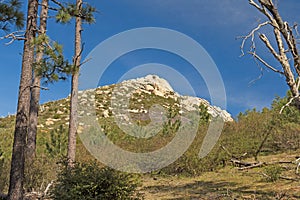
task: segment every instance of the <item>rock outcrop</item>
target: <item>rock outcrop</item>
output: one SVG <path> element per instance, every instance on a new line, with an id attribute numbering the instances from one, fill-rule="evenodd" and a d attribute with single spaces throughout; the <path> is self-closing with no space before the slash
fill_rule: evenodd
<path id="1" fill-rule="evenodd" d="M 129 121 L 127 113 L 129 113 L 136 118 L 139 117 L 145 117 L 149 112 L 149 104 L 156 104 L 159 100 L 158 104 L 166 109 L 176 106 L 179 113 L 195 111 L 199 109 L 199 105 L 203 105 L 207 108 L 207 112 L 213 117 L 221 117 L 226 122 L 234 120 L 227 111 L 212 105 L 206 100 L 201 98 L 188 96 L 182 96 L 174 91 L 170 85 L 166 80 L 161 78 L 156 75 L 148 75 L 145 77 L 127 80 L 117 84 L 100 87 L 94 90 L 82 91 L 79 92 L 79 102 L 82 107 L 90 106 L 91 99 L 94 99 L 96 104 L 95 108 L 101 117 L 107 118 L 113 115 L 118 115 L 126 121 Z"/>

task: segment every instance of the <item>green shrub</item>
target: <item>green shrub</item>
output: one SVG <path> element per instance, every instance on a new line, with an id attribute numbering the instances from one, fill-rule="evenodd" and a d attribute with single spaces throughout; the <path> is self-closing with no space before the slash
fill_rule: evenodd
<path id="1" fill-rule="evenodd" d="M 207 131 L 207 124 L 203 124 L 199 126 L 198 132 L 193 142 L 187 151 L 179 158 L 174 162 L 162 169 L 161 169 L 159 173 L 164 174 L 171 175 L 194 176 L 200 175 L 202 173 L 208 171 L 213 171 L 222 167 L 222 160 L 224 160 L 223 156 L 222 151 L 219 150 L 219 143 L 217 143 L 211 152 L 205 158 L 199 159 L 199 152 L 204 138 Z"/>
<path id="2" fill-rule="evenodd" d="M 9 177 L 8 178 L 9 170 L 9 164 L 5 159 L 3 156 L 3 153 L 0 148 L 0 193 L 5 193 L 7 189 Z"/>
<path id="3" fill-rule="evenodd" d="M 63 157 L 62 156 L 66 155 L 67 146 L 68 138 L 67 130 L 62 126 L 64 125 L 60 125 L 59 128 L 56 129 L 51 131 L 50 134 L 50 141 L 45 143 L 46 151 L 47 155 L 48 153 L 51 158 Z"/>
<path id="4" fill-rule="evenodd" d="M 57 165 L 48 157 L 36 157 L 33 162 L 30 162 L 26 163 L 25 168 L 25 174 L 24 189 L 28 192 L 36 191 L 37 192 L 42 192 L 46 189 L 47 185 L 55 179 L 56 175 L 55 165 L 56 167 Z"/>
<path id="5" fill-rule="evenodd" d="M 50 193 L 53 200 L 79 200 L 83 199 L 88 200 L 95 200 L 99 199 L 104 200 L 108 200 L 112 199 L 117 200 L 123 200 L 140 199 L 140 194 L 136 191 L 139 184 L 137 175 L 130 174 L 118 172 L 112 169 L 108 168 L 101 168 L 95 163 L 90 164 L 82 163 L 76 163 L 74 167 L 72 168 L 67 167 L 66 163 L 63 163 L 56 183 Z"/>
<path id="6" fill-rule="evenodd" d="M 266 176 L 265 179 L 268 182 L 273 182 L 277 181 L 280 177 L 283 170 L 282 167 L 276 165 L 273 165 L 265 167 L 264 172 Z"/>
<path id="7" fill-rule="evenodd" d="M 60 119 L 61 117 L 61 115 L 56 113 L 53 115 L 54 120 L 55 119 Z"/>

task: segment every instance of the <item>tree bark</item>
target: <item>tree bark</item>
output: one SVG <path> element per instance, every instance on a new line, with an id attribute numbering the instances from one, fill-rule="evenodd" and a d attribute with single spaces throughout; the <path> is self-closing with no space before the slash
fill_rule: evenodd
<path id="1" fill-rule="evenodd" d="M 37 73 L 35 70 L 34 75 L 33 83 L 31 91 L 30 113 L 30 121 L 28 134 L 27 138 L 26 155 L 26 160 L 30 162 L 34 160 L 36 153 L 36 138 L 37 134 L 38 116 L 39 107 L 40 95 L 40 86 L 41 78 Z M 49 0 L 43 0 L 42 5 L 40 17 L 40 22 L 39 35 L 42 35 L 46 33 L 47 24 L 48 12 L 48 8 Z M 43 45 L 39 46 L 39 50 L 36 55 L 36 62 L 39 63 L 43 58 Z"/>
<path id="2" fill-rule="evenodd" d="M 76 149 L 77 124 L 77 120 L 78 94 L 78 85 L 79 71 L 81 59 L 81 38 L 82 24 L 82 20 L 80 14 L 76 16 L 75 33 L 75 52 L 73 60 L 74 67 L 72 77 L 71 93 L 70 102 L 70 114 L 69 129 L 68 146 L 68 150 L 67 154 L 68 162 L 69 167 L 72 167 L 75 161 Z M 76 6 L 79 11 L 81 11 L 82 4 L 82 0 L 77 0 L 76 2 Z"/>
<path id="3" fill-rule="evenodd" d="M 34 58 L 34 48 L 32 44 L 33 40 L 35 36 L 36 28 L 36 23 L 38 4 L 38 0 L 29 0 L 28 5 L 27 22 L 24 46 L 23 51 L 22 66 L 20 83 L 19 87 L 18 102 L 14 135 L 14 136 L 11 165 L 10 178 L 10 183 L 9 187 L 8 200 L 23 200 L 23 189 L 24 175 L 25 153 L 24 153 L 26 142 L 26 138 L 28 129 L 29 119 L 30 97 L 30 89 L 32 82 L 32 65 Z"/>

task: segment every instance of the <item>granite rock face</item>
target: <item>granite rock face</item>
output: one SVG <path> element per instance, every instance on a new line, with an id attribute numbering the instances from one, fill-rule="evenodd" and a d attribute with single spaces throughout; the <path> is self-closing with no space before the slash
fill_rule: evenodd
<path id="1" fill-rule="evenodd" d="M 154 99 L 154 104 L 157 99 L 159 99 L 161 106 L 167 109 L 170 107 L 176 107 L 180 110 L 179 113 L 196 111 L 202 103 L 207 108 L 207 112 L 213 117 L 221 117 L 226 123 L 234 120 L 227 111 L 212 105 L 206 100 L 201 98 L 188 96 L 183 96 L 175 92 L 169 83 L 164 79 L 156 75 L 146 75 L 148 76 L 135 79 L 127 80 L 117 84 L 99 87 L 93 90 L 81 91 L 79 93 L 79 103 L 85 107 L 93 103 L 98 113 L 103 113 L 99 116 L 102 117 L 107 118 L 113 115 L 119 117 L 124 120 L 124 122 L 130 123 L 130 121 L 128 113 L 141 116 L 144 116 L 150 113 L 151 108 L 148 107 L 142 102 L 151 100 L 148 99 Z M 170 103 L 164 103 L 167 102 L 173 102 L 171 106 Z M 94 96 L 98 96 L 98 98 Z"/>

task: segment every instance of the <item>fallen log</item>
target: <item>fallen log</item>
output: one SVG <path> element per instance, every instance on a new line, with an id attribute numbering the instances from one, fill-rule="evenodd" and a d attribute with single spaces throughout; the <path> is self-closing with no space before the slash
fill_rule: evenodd
<path id="1" fill-rule="evenodd" d="M 278 177 L 285 180 L 295 181 L 299 181 L 299 179 L 295 178 L 288 177 L 282 176 Z"/>
<path id="2" fill-rule="evenodd" d="M 263 162 L 258 162 L 260 163 L 253 163 L 250 165 L 243 167 L 238 168 L 238 170 L 244 170 L 256 168 L 261 167 L 267 164 Z"/>
<path id="3" fill-rule="evenodd" d="M 249 166 L 253 165 L 253 163 L 245 162 L 240 160 L 234 159 L 230 159 L 230 163 L 231 162 L 236 166 L 240 167 L 245 166 Z"/>

